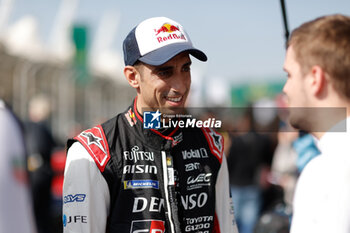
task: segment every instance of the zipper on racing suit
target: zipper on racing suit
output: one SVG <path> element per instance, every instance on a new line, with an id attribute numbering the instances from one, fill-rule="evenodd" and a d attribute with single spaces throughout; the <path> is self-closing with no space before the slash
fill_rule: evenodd
<path id="1" fill-rule="evenodd" d="M 165 198 L 166 206 L 167 211 L 166 214 L 169 224 L 171 233 L 179 233 L 181 232 L 179 219 L 178 218 L 178 207 L 175 190 L 175 181 L 173 163 L 172 157 L 164 151 L 161 152 L 164 183 Z"/>

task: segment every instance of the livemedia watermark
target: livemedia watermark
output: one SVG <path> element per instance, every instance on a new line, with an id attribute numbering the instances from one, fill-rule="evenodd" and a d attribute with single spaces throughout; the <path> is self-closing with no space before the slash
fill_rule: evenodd
<path id="1" fill-rule="evenodd" d="M 345 132 L 347 128 L 346 115 L 346 108 L 333 107 L 323 108 L 247 108 L 241 107 L 237 108 L 195 108 L 177 109 L 170 112 L 162 109 L 153 110 L 145 109 L 143 112 L 143 127 L 146 129 L 161 129 L 174 128 L 178 127 L 184 129 L 203 128 L 212 128 L 219 131 L 238 132 L 247 132 L 253 129 L 258 132 L 290 132 L 298 130 L 289 125 L 294 122 L 298 122 L 302 126 L 302 130 L 309 127 L 314 132 Z"/>

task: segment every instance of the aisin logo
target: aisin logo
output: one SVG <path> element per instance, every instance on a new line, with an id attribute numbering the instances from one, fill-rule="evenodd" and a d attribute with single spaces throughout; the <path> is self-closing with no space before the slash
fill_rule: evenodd
<path id="1" fill-rule="evenodd" d="M 144 112 L 143 116 L 144 124 L 144 128 L 147 129 L 159 129 L 160 127 L 160 118 L 161 114 L 158 109 L 156 112 L 146 111 Z"/>

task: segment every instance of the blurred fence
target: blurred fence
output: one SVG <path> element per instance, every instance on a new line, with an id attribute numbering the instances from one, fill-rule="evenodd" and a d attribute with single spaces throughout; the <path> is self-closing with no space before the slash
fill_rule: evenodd
<path id="1" fill-rule="evenodd" d="M 75 129 L 80 130 L 101 122 L 111 117 L 124 110 L 131 102 L 136 93 L 134 91 L 121 76 L 120 81 L 105 77 L 91 76 L 88 83 L 80 84 L 76 80 L 82 75 L 69 64 L 64 64 L 48 62 L 35 62 L 19 57 L 13 56 L 8 54 L 3 46 L 0 49 L 0 97 L 4 99 L 10 105 L 21 120 L 28 120 L 28 104 L 30 99 L 38 94 L 45 94 L 49 99 L 52 109 L 49 121 L 51 129 L 55 137 L 61 141 L 65 141 L 69 136 L 73 136 Z"/>

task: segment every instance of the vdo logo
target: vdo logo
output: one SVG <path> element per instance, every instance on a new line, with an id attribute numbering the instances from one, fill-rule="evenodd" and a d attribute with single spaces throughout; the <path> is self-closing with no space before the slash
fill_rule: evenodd
<path id="1" fill-rule="evenodd" d="M 164 233 L 165 231 L 164 221 L 158 220 L 140 220 L 136 221 L 134 221 L 132 222 L 131 231 L 129 232 L 136 233 Z"/>

